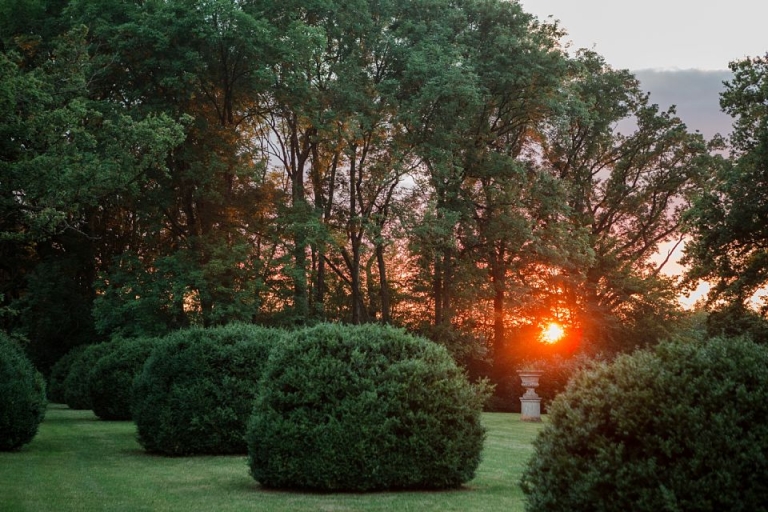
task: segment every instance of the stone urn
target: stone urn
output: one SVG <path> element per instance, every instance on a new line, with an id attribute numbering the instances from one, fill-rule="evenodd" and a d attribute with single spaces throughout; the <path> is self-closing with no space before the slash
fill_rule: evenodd
<path id="1" fill-rule="evenodd" d="M 539 370 L 518 370 L 517 372 L 521 379 L 523 387 L 527 390 L 520 399 L 521 403 L 521 420 L 531 422 L 541 422 L 541 398 L 536 394 L 535 389 L 539 384 L 539 379 L 543 372 Z"/>

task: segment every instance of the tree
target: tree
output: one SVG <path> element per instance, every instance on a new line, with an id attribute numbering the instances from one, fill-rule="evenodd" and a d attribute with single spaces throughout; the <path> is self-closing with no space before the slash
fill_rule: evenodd
<path id="1" fill-rule="evenodd" d="M 3 327 L 20 330 L 31 339 L 30 349 L 36 361 L 46 367 L 73 344 L 91 341 L 93 330 L 90 308 L 94 297 L 91 285 L 96 271 L 98 247 L 101 241 L 96 221 L 110 202 L 135 191 L 139 181 L 150 172 L 162 172 L 165 156 L 184 138 L 180 126 L 165 115 L 152 113 L 131 117 L 114 104 L 93 99 L 89 90 L 93 70 L 91 59 L 86 50 L 87 29 L 77 27 L 44 46 L 19 44 L 18 50 L 0 54 L 0 100 L 2 144 L 0 151 L 0 250 L 3 255 L 0 271 L 3 303 L 24 313 Z"/>
<path id="2" fill-rule="evenodd" d="M 588 262 L 583 283 L 574 283 L 576 302 L 568 305 L 579 312 L 585 336 L 602 349 L 615 350 L 655 341 L 664 336 L 676 309 L 674 283 L 660 273 L 662 266 L 652 260 L 662 242 L 679 239 L 683 214 L 712 168 L 707 145 L 700 134 L 690 133 L 672 109 L 662 112 L 640 88 L 637 80 L 627 71 L 613 70 L 595 53 L 585 52 L 572 62 L 571 76 L 567 84 L 569 98 L 560 105 L 560 114 L 551 121 L 542 144 L 543 156 L 552 173 L 567 186 L 571 221 L 577 229 L 586 230 L 594 259 Z M 634 121 L 635 128 L 625 135 L 618 129 L 617 122 Z M 643 332 L 639 339 L 631 333 Z"/>
<path id="3" fill-rule="evenodd" d="M 376 252 L 383 317 L 389 317 L 383 240 L 380 233 L 386 229 L 390 207 L 408 163 L 409 153 L 400 136 L 398 89 L 402 70 L 396 34 L 396 26 L 402 2 L 300 2 L 300 7 L 291 2 L 265 2 L 264 11 L 276 28 L 287 36 L 274 49 L 281 57 L 272 64 L 273 86 L 266 95 L 263 109 L 264 142 L 273 170 L 287 177 L 289 196 L 285 217 L 292 240 L 291 278 L 294 282 L 293 307 L 300 318 L 330 315 L 326 302 L 333 281 L 339 282 L 345 296 L 339 313 L 346 320 L 356 323 L 367 321 L 374 313 L 366 302 L 363 270 L 366 254 Z"/>
<path id="4" fill-rule="evenodd" d="M 709 294 L 709 303 L 714 306 L 718 301 L 742 305 L 738 309 L 746 311 L 752 295 L 768 282 L 768 174 L 768 54 L 764 57 L 750 58 L 730 63 L 733 79 L 725 83 L 725 89 L 720 99 L 721 108 L 734 118 L 733 131 L 729 139 L 731 155 L 722 161 L 710 189 L 699 197 L 689 215 L 688 229 L 692 239 L 686 246 L 685 261 L 692 266 L 687 277 L 691 283 L 703 278 L 713 284 Z M 767 313 L 764 306 L 761 314 Z"/>
<path id="5" fill-rule="evenodd" d="M 108 221 L 120 249 L 104 255 L 99 303 L 100 326 L 106 333 L 120 325 L 156 334 L 193 323 L 209 325 L 254 318 L 261 293 L 261 264 L 251 248 L 269 210 L 269 186 L 262 186 L 264 165 L 252 138 L 256 132 L 254 118 L 263 81 L 262 69 L 269 28 L 244 4 L 221 1 L 178 1 L 172 2 L 121 3 L 107 2 L 72 2 L 67 14 L 91 28 L 90 48 L 101 68 L 93 83 L 94 95 L 134 112 L 161 112 L 185 126 L 185 140 L 167 159 L 167 171 L 150 175 L 139 183 L 140 192 L 112 207 Z M 161 302 L 163 313 L 155 316 L 154 302 Z"/>
<path id="6" fill-rule="evenodd" d="M 425 214 L 414 231 L 412 245 L 429 288 L 434 322 L 440 332 L 462 325 L 486 332 L 498 354 L 504 350 L 517 299 L 526 294 L 517 292 L 527 285 L 523 282 L 536 263 L 545 265 L 559 254 L 558 246 L 565 247 L 565 232 L 555 200 L 560 186 L 543 172 L 526 152 L 536 145 L 539 125 L 550 116 L 567 63 L 557 44 L 558 28 L 535 23 L 517 4 L 498 2 L 467 2 L 458 9 L 427 21 L 435 25 L 423 33 L 414 29 L 407 77 L 412 88 L 412 99 L 403 112 L 425 170 Z"/>
<path id="7" fill-rule="evenodd" d="M 678 235 L 680 215 L 709 163 L 702 138 L 689 134 L 673 112 L 659 112 L 628 73 L 611 70 L 593 53 L 570 59 L 559 45 L 559 26 L 535 21 L 518 3 L 499 0 L 309 0 L 146 0 L 141 2 L 0 0 L 0 14 L 18 8 L 24 19 L 0 19 L 2 53 L 0 85 L 0 171 L 0 251 L 1 323 L 43 341 L 41 355 L 54 342 L 63 347 L 113 335 L 158 335 L 194 324 L 206 326 L 236 321 L 291 325 L 327 320 L 394 323 L 430 335 L 463 357 L 482 348 L 501 360 L 541 323 L 554 318 L 585 328 L 591 339 L 631 340 L 627 333 L 669 321 L 674 292 L 649 259 L 660 243 Z M 620 134 L 614 124 L 630 118 L 637 123 L 634 133 Z"/>

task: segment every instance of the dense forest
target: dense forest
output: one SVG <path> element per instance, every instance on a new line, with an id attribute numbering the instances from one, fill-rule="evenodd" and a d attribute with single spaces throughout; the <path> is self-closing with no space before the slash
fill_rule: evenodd
<path id="1" fill-rule="evenodd" d="M 480 361 L 511 372 L 510 360 L 541 356 L 537 335 L 552 320 L 565 327 L 566 339 L 555 348 L 560 352 L 615 353 L 658 342 L 693 322 L 677 303 L 681 286 L 704 278 L 715 283 L 708 304 L 710 329 L 763 332 L 762 315 L 746 306 L 768 277 L 768 59 L 757 58 L 731 63 L 734 76 L 722 96 L 722 107 L 735 121 L 732 139 L 707 139 L 687 128 L 672 110 L 660 110 L 629 71 L 614 69 L 593 51 L 572 51 L 561 46 L 562 28 L 527 15 L 515 1 L 495 0 L 1 0 L 0 15 L 0 328 L 25 340 L 29 354 L 43 371 L 72 347 L 115 337 L 161 335 L 190 325 L 213 326 L 237 321 L 286 327 L 330 321 L 354 324 L 376 322 L 401 326 L 445 344 L 460 362 Z M 659 244 L 688 237 L 686 282 L 664 276 Z"/>

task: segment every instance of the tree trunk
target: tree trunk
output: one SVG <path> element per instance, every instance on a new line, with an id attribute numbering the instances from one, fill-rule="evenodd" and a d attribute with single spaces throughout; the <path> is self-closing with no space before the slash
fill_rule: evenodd
<path id="1" fill-rule="evenodd" d="M 352 294 L 352 324 L 360 324 L 362 321 L 362 305 L 360 285 L 360 239 L 356 236 L 352 236 L 352 252 L 350 269 Z"/>
<path id="2" fill-rule="evenodd" d="M 376 254 L 379 276 L 379 288 L 381 307 L 381 323 L 386 324 L 390 322 L 390 297 L 389 288 L 386 270 L 386 265 L 384 251 L 384 247 L 382 243 L 377 243 L 376 248 Z"/>
<path id="3" fill-rule="evenodd" d="M 304 134 L 302 142 L 299 136 L 297 119 L 293 117 L 291 125 L 291 161 L 290 170 L 292 206 L 296 217 L 293 221 L 303 225 L 309 212 L 309 206 L 306 202 L 304 180 L 304 169 L 311 147 L 309 141 L 311 133 Z M 297 317 L 302 321 L 306 320 L 309 312 L 308 303 L 307 268 L 307 242 L 303 226 L 299 226 L 294 233 L 294 244 L 293 255 L 295 267 L 293 274 L 294 288 L 294 310 Z"/>
<path id="4" fill-rule="evenodd" d="M 505 323 L 504 319 L 505 301 L 505 292 L 506 286 L 503 260 L 505 255 L 501 249 L 499 254 L 494 254 L 492 258 L 492 265 L 491 274 L 494 293 L 493 310 L 494 340 L 493 338 L 494 353 L 498 354 L 503 354 L 505 347 Z"/>

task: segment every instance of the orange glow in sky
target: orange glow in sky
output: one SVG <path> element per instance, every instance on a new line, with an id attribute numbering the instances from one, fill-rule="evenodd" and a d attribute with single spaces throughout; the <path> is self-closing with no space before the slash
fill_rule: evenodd
<path id="1" fill-rule="evenodd" d="M 559 341 L 564 335 L 564 330 L 562 326 L 554 322 L 551 322 L 543 328 L 541 335 L 541 340 L 546 343 L 553 344 Z"/>

